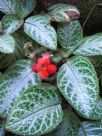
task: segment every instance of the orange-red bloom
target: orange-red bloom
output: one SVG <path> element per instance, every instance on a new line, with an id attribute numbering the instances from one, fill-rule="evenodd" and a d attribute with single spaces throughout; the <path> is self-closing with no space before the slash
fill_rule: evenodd
<path id="1" fill-rule="evenodd" d="M 32 67 L 32 69 L 36 74 L 37 72 L 42 79 L 47 79 L 50 75 L 54 74 L 57 70 L 57 67 L 53 64 L 51 64 L 51 62 L 48 56 L 46 58 L 46 55 L 41 58 L 38 58 L 37 63 L 38 64 L 34 64 Z"/>

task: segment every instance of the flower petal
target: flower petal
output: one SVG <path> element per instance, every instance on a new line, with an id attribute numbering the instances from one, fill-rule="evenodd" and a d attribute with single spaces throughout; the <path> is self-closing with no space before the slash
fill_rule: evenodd
<path id="1" fill-rule="evenodd" d="M 39 75 L 42 79 L 47 79 L 49 77 L 49 73 L 48 75 L 47 71 L 41 71 L 40 70 Z"/>
<path id="2" fill-rule="evenodd" d="M 56 73 L 57 69 L 57 67 L 55 65 L 51 64 L 52 65 L 47 66 L 47 71 L 49 75 Z"/>
<path id="3" fill-rule="evenodd" d="M 47 52 L 43 54 L 42 53 L 43 58 L 50 58 L 50 54 L 51 53 Z"/>
<path id="4" fill-rule="evenodd" d="M 35 71 L 33 72 L 38 73 L 38 64 L 34 64 L 32 67 L 32 71 Z"/>
<path id="5" fill-rule="evenodd" d="M 39 58 L 38 61 L 38 65 L 50 65 L 50 63 L 51 63 L 49 58 Z"/>

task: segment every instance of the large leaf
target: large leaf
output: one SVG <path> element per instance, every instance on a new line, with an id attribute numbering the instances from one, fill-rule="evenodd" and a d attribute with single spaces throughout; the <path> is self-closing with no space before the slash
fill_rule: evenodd
<path id="1" fill-rule="evenodd" d="M 99 86 L 97 76 L 94 68 L 90 61 L 87 58 L 79 56 L 75 56 L 70 59 L 64 64 L 63 64 L 58 73 L 57 80 L 58 88 L 59 88 L 61 92 L 67 100 L 80 114 L 82 116 L 86 118 L 90 118 L 90 116 L 95 108 L 98 99 L 99 91 Z"/>
<path id="2" fill-rule="evenodd" d="M 80 14 L 77 8 L 71 5 L 63 4 L 56 4 L 51 6 L 48 8 L 48 9 L 50 16 L 51 14 L 51 19 L 52 21 L 63 22 L 68 22 L 75 19 L 79 18 Z"/>
<path id="3" fill-rule="evenodd" d="M 44 46 L 53 50 L 56 50 L 57 44 L 57 38 L 56 33 L 53 27 L 51 26 L 48 18 L 42 15 L 35 15 L 37 16 L 33 16 L 27 19 L 26 20 L 24 26 L 24 30 L 27 35 L 28 35 L 34 40 L 43 46 Z"/>
<path id="4" fill-rule="evenodd" d="M 0 52 L 5 53 L 13 53 L 15 48 L 15 41 L 13 37 L 9 35 L 0 35 Z"/>
<path id="5" fill-rule="evenodd" d="M 59 94 L 57 92 L 56 88 L 47 84 L 39 84 L 32 87 L 25 91 L 17 101 L 14 106 L 13 106 L 11 111 L 10 116 L 8 116 L 6 124 L 6 129 L 15 133 L 22 135 L 35 136 L 39 136 L 49 132 L 57 127 L 62 120 L 62 109 L 60 104 L 61 102 Z"/>
<path id="6" fill-rule="evenodd" d="M 15 7 L 17 0 L 0 0 L 0 11 L 2 11 L 4 13 L 9 14 L 13 14 L 11 13 L 15 14 Z"/>
<path id="7" fill-rule="evenodd" d="M 85 38 L 81 41 L 80 40 L 79 47 L 76 51 L 75 49 L 74 55 L 75 54 L 86 56 L 89 56 L 102 55 L 102 33 L 98 33 L 100 34 L 96 34 L 92 36 Z"/>
<path id="8" fill-rule="evenodd" d="M 82 39 L 83 35 L 83 32 L 80 24 L 79 21 L 74 21 L 70 22 L 70 24 L 66 23 L 62 24 L 59 25 L 57 32 L 58 36 L 58 40 L 61 46 L 64 48 L 72 50 L 76 49 L 78 45 L 78 42 Z"/>
<path id="9" fill-rule="evenodd" d="M 82 125 L 79 130 L 78 136 L 102 136 L 102 121 L 97 122 L 93 121 L 94 122 L 90 121 L 91 122 L 87 121 L 83 121 L 85 122 L 82 122 Z"/>
<path id="10" fill-rule="evenodd" d="M 61 124 L 50 136 L 77 136 L 79 127 L 80 125 L 79 120 L 76 115 L 72 112 L 69 112 L 66 108 L 63 113 L 64 113 L 64 115 L 63 120 Z"/>
<path id="11" fill-rule="evenodd" d="M 4 68 L 8 66 L 14 62 L 15 60 L 19 59 L 24 58 L 24 43 L 25 43 L 23 39 L 23 33 L 22 35 L 19 33 L 14 33 L 13 36 L 15 40 L 15 48 L 14 52 L 10 54 L 0 53 L 0 68 Z"/>
<path id="12" fill-rule="evenodd" d="M 36 5 L 36 0 L 18 0 L 16 7 L 16 12 L 19 17 L 24 18 L 30 14 L 34 9 Z"/>
<path id="13" fill-rule="evenodd" d="M 0 116 L 4 117 L 5 118 L 9 113 L 10 109 L 14 103 L 21 93 L 31 86 L 36 84 L 40 82 L 40 77 L 39 79 L 38 75 L 33 72 L 32 71 L 31 66 L 32 68 L 32 62 L 28 60 L 22 60 L 18 61 L 9 68 L 8 72 L 7 72 L 1 77 L 0 78 Z"/>
<path id="14" fill-rule="evenodd" d="M 10 14 L 9 15 L 5 15 L 2 20 L 2 28 L 4 32 L 4 33 L 9 34 L 13 33 L 14 32 L 19 29 L 22 25 L 23 24 L 23 20 L 21 19 L 20 19 L 14 15 Z"/>

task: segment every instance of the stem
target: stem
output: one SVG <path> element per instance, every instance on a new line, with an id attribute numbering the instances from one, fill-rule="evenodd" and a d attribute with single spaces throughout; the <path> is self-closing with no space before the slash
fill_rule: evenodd
<path id="1" fill-rule="evenodd" d="M 96 4 L 96 6 L 95 4 L 89 13 L 83 25 L 83 29 L 84 28 L 87 22 L 94 10 L 97 6 L 99 4 Z"/>

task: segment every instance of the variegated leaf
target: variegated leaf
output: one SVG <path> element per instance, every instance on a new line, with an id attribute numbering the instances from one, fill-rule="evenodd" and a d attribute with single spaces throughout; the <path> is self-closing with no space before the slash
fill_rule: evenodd
<path id="1" fill-rule="evenodd" d="M 40 77 L 39 79 L 38 75 L 33 72 L 32 71 L 31 66 L 32 68 L 32 62 L 29 60 L 20 60 L 18 61 L 10 67 L 9 68 L 5 74 L 1 77 L 0 78 L 0 116 L 4 118 L 7 117 L 12 106 L 22 92 L 25 91 L 25 90 L 33 85 L 34 85 L 40 82 Z"/>
<path id="2" fill-rule="evenodd" d="M 15 7 L 17 0 L 0 0 L 0 11 L 4 12 L 2 13 L 11 14 L 15 14 Z"/>
<path id="3" fill-rule="evenodd" d="M 98 122 L 94 121 L 86 121 L 82 122 L 82 125 L 79 130 L 78 136 L 102 136 L 102 121 L 96 121 Z"/>
<path id="4" fill-rule="evenodd" d="M 7 67 L 15 61 L 19 59 L 25 58 L 24 57 L 24 43 L 25 43 L 23 39 L 23 34 L 21 33 L 13 33 L 13 36 L 15 40 L 15 48 L 14 52 L 10 54 L 0 53 L 0 68 L 3 68 Z"/>
<path id="5" fill-rule="evenodd" d="M 90 119 L 97 120 L 101 120 L 102 118 L 102 98 L 100 97 L 99 96 L 99 100 L 98 100 L 95 108 L 90 116 Z"/>
<path id="6" fill-rule="evenodd" d="M 58 73 L 57 80 L 58 88 L 59 88 L 61 92 L 69 103 L 73 106 L 76 111 L 80 113 L 80 115 L 86 118 L 90 118 L 90 116 L 95 108 L 98 99 L 99 93 L 99 86 L 97 76 L 94 68 L 90 61 L 87 58 L 79 56 L 75 56 L 70 59 L 64 64 L 63 64 Z"/>
<path id="7" fill-rule="evenodd" d="M 77 117 L 73 112 L 69 112 L 66 108 L 63 113 L 64 115 L 63 120 L 59 127 L 51 134 L 48 136 L 77 136 L 79 127 L 80 125 L 79 119 Z"/>
<path id="8" fill-rule="evenodd" d="M 83 35 L 83 32 L 80 24 L 78 20 L 74 21 L 73 21 L 68 24 L 69 23 L 59 24 L 59 26 L 57 32 L 58 36 L 58 40 L 60 44 L 63 48 L 72 50 L 72 51 L 76 49 L 78 46 L 78 42 L 82 39 Z"/>
<path id="9" fill-rule="evenodd" d="M 44 46 L 53 50 L 56 50 L 57 46 L 57 37 L 56 33 L 54 29 L 50 24 L 50 22 L 48 18 L 49 17 L 46 17 L 42 15 L 35 15 L 37 16 L 33 16 L 25 20 L 24 29 L 25 33 L 28 35 L 34 40 L 43 46 Z"/>
<path id="10" fill-rule="evenodd" d="M 36 5 L 36 0 L 18 0 L 16 7 L 16 12 L 19 17 L 24 18 L 30 14 L 34 9 Z"/>
<path id="11" fill-rule="evenodd" d="M 68 22 L 73 20 L 79 18 L 80 14 L 78 10 L 75 6 L 64 4 L 57 4 L 50 6 L 48 9 L 49 13 L 51 16 L 51 21 L 62 22 Z"/>
<path id="12" fill-rule="evenodd" d="M 98 33 L 100 34 L 96 34 L 92 36 L 89 36 L 89 37 L 82 39 L 84 40 L 81 40 L 79 44 L 79 48 L 76 50 L 75 50 L 74 54 L 76 54 L 86 56 L 91 56 L 102 55 L 102 33 Z"/>
<path id="13" fill-rule="evenodd" d="M 23 24 L 23 20 L 21 19 L 20 19 L 14 15 L 12 14 L 8 14 L 10 15 L 5 15 L 2 20 L 2 28 L 4 32 L 4 33 L 9 34 L 13 33 L 14 32 L 19 29 L 22 25 Z"/>
<path id="14" fill-rule="evenodd" d="M 63 115 L 61 105 L 60 106 L 61 101 L 60 97 L 55 87 L 52 86 L 47 84 L 39 84 L 30 88 L 23 93 L 19 98 L 13 107 L 12 106 L 11 112 L 7 119 L 6 125 L 6 129 L 15 133 L 22 135 L 35 136 L 39 136 L 47 133 L 56 128 L 62 120 Z"/>
<path id="15" fill-rule="evenodd" d="M 15 49 L 15 41 L 13 37 L 9 35 L 5 35 L 7 34 L 3 35 L 0 35 L 0 52 L 3 53 L 13 53 Z"/>

